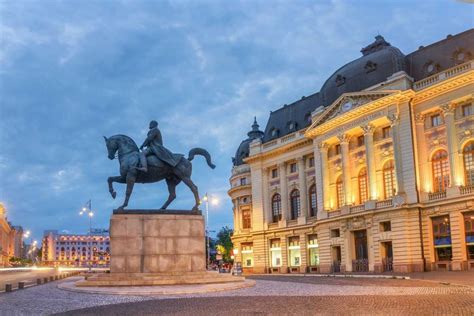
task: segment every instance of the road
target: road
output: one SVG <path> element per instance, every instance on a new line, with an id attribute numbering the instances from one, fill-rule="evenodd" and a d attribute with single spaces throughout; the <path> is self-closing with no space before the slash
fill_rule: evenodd
<path id="1" fill-rule="evenodd" d="M 26 285 L 36 284 L 36 280 L 39 278 L 43 279 L 52 276 L 58 275 L 60 274 L 57 270 L 53 269 L 46 270 L 38 270 L 20 271 L 16 271 L 6 272 L 4 271 L 0 272 L 0 292 L 5 291 L 5 285 L 9 283 L 13 285 L 13 289 L 18 287 L 18 282 L 25 282 L 25 286 Z"/>

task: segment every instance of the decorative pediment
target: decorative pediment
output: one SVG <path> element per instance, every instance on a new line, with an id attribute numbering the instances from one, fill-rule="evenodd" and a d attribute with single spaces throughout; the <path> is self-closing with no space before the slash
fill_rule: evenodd
<path id="1" fill-rule="evenodd" d="M 379 91 L 367 91 L 348 93 L 344 93 L 335 101 L 321 112 L 313 117 L 313 122 L 307 130 L 306 135 L 307 137 L 311 137 L 319 133 L 327 130 L 331 126 L 340 124 L 349 117 L 353 118 L 360 115 L 364 115 L 379 108 L 409 97 L 410 91 L 390 90 L 383 90 Z"/>

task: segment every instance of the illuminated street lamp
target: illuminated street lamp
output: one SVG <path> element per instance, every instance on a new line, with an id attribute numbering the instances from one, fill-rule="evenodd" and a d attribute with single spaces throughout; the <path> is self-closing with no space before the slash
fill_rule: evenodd
<path id="1" fill-rule="evenodd" d="M 210 241 L 209 232 L 210 234 L 208 222 L 209 224 L 209 197 L 207 191 L 206 193 L 202 200 L 203 201 L 205 202 L 206 210 L 206 233 L 207 253 L 207 262 L 206 266 L 208 270 L 210 263 Z M 218 205 L 219 201 L 217 198 L 213 197 L 211 199 L 211 204 L 214 205 Z"/>
<path id="2" fill-rule="evenodd" d="M 78 214 L 82 216 L 86 214 L 89 218 L 89 233 L 88 246 L 88 250 L 90 258 L 88 261 L 89 272 L 91 272 L 93 255 L 92 254 L 92 240 L 91 242 L 92 236 L 92 218 L 94 214 L 91 208 L 91 200 L 88 200 L 85 205 Z"/>

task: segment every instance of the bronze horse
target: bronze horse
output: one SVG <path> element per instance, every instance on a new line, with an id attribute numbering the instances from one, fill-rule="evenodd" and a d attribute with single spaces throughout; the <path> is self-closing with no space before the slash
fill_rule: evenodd
<path id="1" fill-rule="evenodd" d="M 199 148 L 194 148 L 190 150 L 187 160 L 183 155 L 177 154 L 173 154 L 180 160 L 175 168 L 162 161 L 153 155 L 147 157 L 148 167 L 148 172 L 143 172 L 136 169 L 139 164 L 139 150 L 135 142 L 129 137 L 125 135 L 115 135 L 108 138 L 104 136 L 108 153 L 108 159 L 114 160 L 117 152 L 120 165 L 120 176 L 108 177 L 109 192 L 115 200 L 116 194 L 112 184 L 114 182 L 123 183 L 127 184 L 125 199 L 123 205 L 118 208 L 121 210 L 128 206 L 128 202 L 135 183 L 154 183 L 165 179 L 168 187 L 169 195 L 167 200 L 161 208 L 165 210 L 176 197 L 175 188 L 182 181 L 190 188 L 195 198 L 195 204 L 192 210 L 198 210 L 200 200 L 197 187 L 191 179 L 192 170 L 192 166 L 191 162 L 196 154 L 204 157 L 209 167 L 214 169 L 215 165 L 212 163 L 210 154 L 205 149 Z"/>

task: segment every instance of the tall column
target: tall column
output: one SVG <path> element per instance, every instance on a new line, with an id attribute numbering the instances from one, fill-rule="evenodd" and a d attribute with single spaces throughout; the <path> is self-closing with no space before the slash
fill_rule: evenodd
<path id="1" fill-rule="evenodd" d="M 399 127 L 400 120 L 398 114 L 392 114 L 387 118 L 391 121 L 392 136 L 394 152 L 397 183 L 397 194 L 401 194 L 405 193 L 403 173 L 402 157 Z"/>
<path id="2" fill-rule="evenodd" d="M 455 107 L 449 104 L 444 104 L 441 108 L 443 112 L 445 120 L 447 137 L 448 152 L 450 167 L 450 175 L 451 179 L 450 184 L 451 187 L 461 185 L 463 184 L 463 179 L 459 176 L 458 171 L 458 157 L 459 151 L 457 139 L 456 134 L 456 127 L 454 121 L 454 113 Z"/>
<path id="3" fill-rule="evenodd" d="M 286 163 L 284 162 L 278 165 L 279 168 L 280 186 L 281 203 L 282 209 L 282 220 L 287 220 L 288 218 L 288 191 L 287 184 L 286 167 Z"/>
<path id="4" fill-rule="evenodd" d="M 240 222 L 240 213 L 239 211 L 240 207 L 239 198 L 237 198 L 235 199 L 234 208 L 235 215 L 234 226 L 235 226 L 234 228 L 236 232 L 239 232 L 241 227 Z"/>
<path id="5" fill-rule="evenodd" d="M 425 134 L 425 115 L 421 114 L 417 114 L 415 117 L 417 150 L 418 162 L 418 171 L 420 185 L 419 186 L 423 192 L 431 192 L 431 173 L 428 167 L 428 162 L 429 164 L 427 153 Z"/>
<path id="6" fill-rule="evenodd" d="M 305 166 L 305 161 L 304 157 L 299 157 L 298 159 L 297 157 L 298 171 L 298 175 L 300 194 L 301 217 L 305 217 L 309 216 L 308 208 L 307 189 L 306 181 Z"/>
<path id="7" fill-rule="evenodd" d="M 360 127 L 364 130 L 364 140 L 366 152 L 366 159 L 368 180 L 369 198 L 371 200 L 377 200 L 378 196 L 376 183 L 376 171 L 374 149 L 373 140 L 373 136 L 375 128 L 372 124 L 368 124 L 368 125 Z"/>
<path id="8" fill-rule="evenodd" d="M 272 217 L 270 203 L 269 191 L 268 178 L 268 168 L 263 168 L 262 172 L 263 198 L 263 217 L 264 223 L 268 224 L 272 222 Z"/>
<path id="9" fill-rule="evenodd" d="M 330 205 L 330 195 L 328 165 L 328 151 L 329 147 L 328 144 L 323 142 L 318 145 L 319 151 L 320 151 L 321 167 L 321 176 L 322 182 L 321 180 L 320 187 L 322 184 L 323 196 L 323 211 L 325 211 L 331 208 Z"/>
<path id="10" fill-rule="evenodd" d="M 349 157 L 349 141 L 350 137 L 346 134 L 342 134 L 338 136 L 339 142 L 340 140 L 341 151 L 342 165 L 343 175 L 344 195 L 345 205 L 349 205 L 352 204 L 351 193 L 351 183 Z"/>

